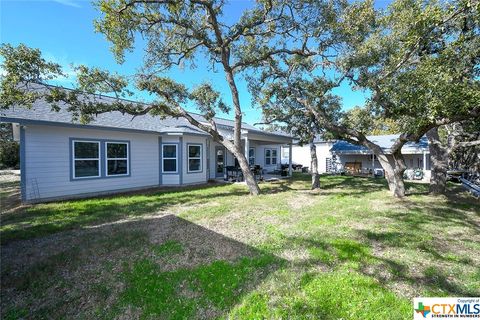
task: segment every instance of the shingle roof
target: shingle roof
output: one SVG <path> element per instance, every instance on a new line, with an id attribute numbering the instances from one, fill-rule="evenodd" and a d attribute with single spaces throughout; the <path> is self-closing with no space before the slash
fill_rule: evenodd
<path id="1" fill-rule="evenodd" d="M 189 133 L 202 134 L 207 135 L 207 133 L 190 124 L 186 119 L 170 117 L 160 118 L 149 114 L 135 117 L 116 111 L 97 115 L 88 125 L 93 126 L 149 131 L 162 133 L 167 132 Z M 5 110 L 1 110 L 0 115 L 3 121 L 14 119 L 23 120 L 41 121 L 68 124 L 75 124 L 80 125 L 80 122 L 72 120 L 72 115 L 67 109 L 67 105 L 59 103 L 60 111 L 52 111 L 51 106 L 45 101 L 39 100 L 29 109 L 18 107 L 12 108 Z M 242 123 L 242 129 L 271 135 L 277 135 L 285 137 L 290 135 L 283 133 L 274 133 L 266 132 L 246 123 Z M 221 118 L 215 118 L 216 125 L 233 130 L 234 125 L 234 121 Z M 194 113 L 190 114 L 200 122 L 207 122 L 201 115 Z M 99 97 L 107 102 L 113 98 L 106 96 Z"/>
<path id="2" fill-rule="evenodd" d="M 370 153 L 369 149 L 365 147 L 360 145 L 356 145 L 345 141 L 339 141 L 335 142 L 330 151 L 340 153 Z M 384 150 L 388 152 L 397 138 L 399 137 L 399 134 L 393 134 L 389 135 L 366 136 L 369 140 L 377 144 Z M 402 147 L 402 152 L 413 151 L 417 151 L 424 150 L 428 149 L 428 139 L 424 136 L 417 142 L 408 142 Z"/>

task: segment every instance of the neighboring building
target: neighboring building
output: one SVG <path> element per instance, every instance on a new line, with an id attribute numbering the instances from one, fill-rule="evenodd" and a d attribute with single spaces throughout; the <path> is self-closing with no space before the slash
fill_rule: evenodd
<path id="1" fill-rule="evenodd" d="M 323 141 L 319 138 L 315 142 L 317 150 L 318 165 L 320 173 L 330 172 L 341 169 L 353 174 L 370 174 L 376 169 L 382 168 L 379 162 L 369 149 L 363 146 L 357 145 L 344 141 Z M 430 175 L 430 155 L 427 138 L 423 137 L 418 143 L 409 142 L 403 146 L 402 151 L 408 169 L 422 169 L 424 180 L 429 179 Z M 292 150 L 293 154 L 292 159 L 294 163 L 299 163 L 310 168 L 310 152 L 309 145 L 299 146 L 298 144 L 293 146 Z M 379 135 L 377 136 L 369 136 L 368 139 L 377 144 L 388 154 L 390 149 L 398 135 Z"/>
<path id="2" fill-rule="evenodd" d="M 59 112 L 52 111 L 47 103 L 37 102 L 32 109 L 18 108 L 1 111 L 0 121 L 14 124 L 15 136 L 19 137 L 21 153 L 21 184 L 22 200 L 26 202 L 35 202 L 88 196 L 160 186 L 170 186 L 203 183 L 211 179 L 224 179 L 225 167 L 235 165 L 235 158 L 206 133 L 191 125 L 186 119 L 168 117 L 163 119 L 149 115 L 134 117 L 116 112 L 100 114 L 88 125 L 72 122 L 72 114 L 62 105 Z M 245 123 L 242 126 L 242 141 L 245 152 L 251 165 L 260 165 L 265 171 L 272 171 L 278 168 L 281 160 L 281 147 L 287 145 L 291 148 L 292 138 L 286 134 L 265 132 Z M 217 118 L 216 123 L 223 136 L 229 139 L 233 138 L 233 121 Z M 200 121 L 206 121 L 199 115 L 191 114 Z M 102 97 L 106 102 L 112 98 Z"/>
<path id="3" fill-rule="evenodd" d="M 315 141 L 319 173 L 323 173 L 330 172 L 332 155 L 331 156 L 330 150 L 333 145 L 336 141 L 325 141 L 318 139 Z M 292 150 L 292 163 L 300 164 L 304 167 L 311 168 L 311 159 L 310 148 L 309 144 L 301 146 L 297 144 L 294 144 Z"/>

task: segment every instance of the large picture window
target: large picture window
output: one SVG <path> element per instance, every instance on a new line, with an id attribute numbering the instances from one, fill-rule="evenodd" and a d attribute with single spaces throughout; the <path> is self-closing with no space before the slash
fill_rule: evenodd
<path id="1" fill-rule="evenodd" d="M 128 143 L 124 142 L 106 142 L 106 169 L 107 167 L 106 174 L 108 176 L 129 175 L 129 164 Z"/>
<path id="2" fill-rule="evenodd" d="M 163 168 L 163 172 L 170 173 L 176 173 L 177 171 L 177 145 L 175 144 L 163 144 L 162 149 Z"/>
<path id="3" fill-rule="evenodd" d="M 73 140 L 72 142 L 73 156 L 73 178 L 77 179 L 82 178 L 100 177 L 100 142 L 96 141 L 81 141 Z"/>
<path id="4" fill-rule="evenodd" d="M 265 165 L 276 165 L 277 163 L 277 149 L 265 149 Z"/>
<path id="5" fill-rule="evenodd" d="M 188 172 L 201 172 L 202 170 L 202 163 L 201 159 L 202 151 L 202 145 L 188 145 Z"/>

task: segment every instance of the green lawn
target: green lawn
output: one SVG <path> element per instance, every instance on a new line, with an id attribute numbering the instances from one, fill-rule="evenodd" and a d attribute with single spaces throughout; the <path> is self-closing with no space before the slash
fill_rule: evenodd
<path id="1" fill-rule="evenodd" d="M 2 214 L 0 227 L 1 247 L 1 319 L 34 318 L 93 318 L 150 319 L 219 318 L 260 319 L 264 318 L 353 319 L 412 319 L 412 298 L 418 296 L 480 296 L 480 203 L 453 185 L 449 197 L 432 197 L 427 194 L 427 185 L 407 184 L 409 196 L 401 200 L 389 197 L 384 180 L 322 175 L 322 191 L 313 193 L 308 189 L 309 176 L 298 174 L 290 181 L 261 184 L 263 195 L 251 198 L 242 185 L 213 185 L 95 199 L 71 201 L 12 208 Z"/>

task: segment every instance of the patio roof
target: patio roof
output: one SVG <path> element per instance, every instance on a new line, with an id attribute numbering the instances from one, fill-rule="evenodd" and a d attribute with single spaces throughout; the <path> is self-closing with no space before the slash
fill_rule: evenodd
<path id="1" fill-rule="evenodd" d="M 346 141 L 339 140 L 335 142 L 330 150 L 332 153 L 341 154 L 371 154 L 372 152 L 367 148 L 361 145 L 357 145 Z M 369 140 L 379 145 L 384 151 L 384 152 L 389 153 L 391 148 L 393 144 L 399 136 L 399 134 L 392 134 L 390 135 L 366 136 Z M 424 136 L 417 142 L 408 142 L 404 145 L 402 149 L 402 153 L 407 154 L 417 153 L 421 153 L 424 151 L 429 151 L 428 144 L 428 139 Z"/>

